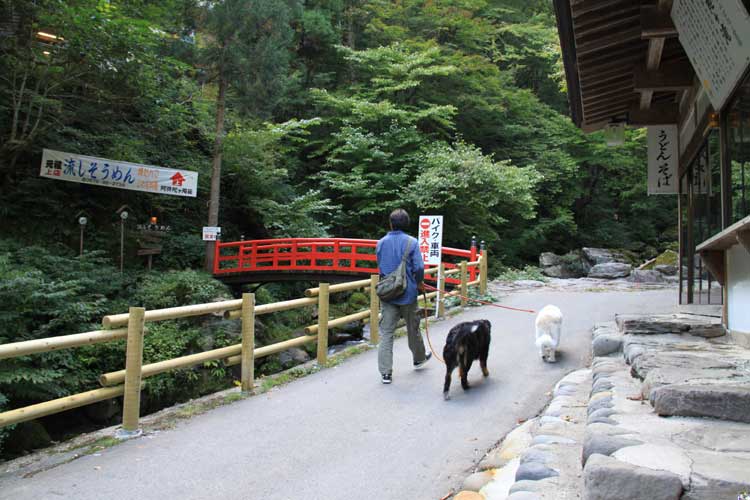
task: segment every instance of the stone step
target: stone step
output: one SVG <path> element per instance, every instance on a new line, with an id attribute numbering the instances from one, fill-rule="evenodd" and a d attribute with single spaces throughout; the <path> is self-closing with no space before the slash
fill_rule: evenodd
<path id="1" fill-rule="evenodd" d="M 657 414 L 664 416 L 679 416 L 708 417 L 739 422 L 750 423 L 750 383 L 741 385 L 735 385 L 730 381 L 724 383 L 702 384 L 671 384 L 658 387 L 649 394 L 650 401 Z"/>
<path id="2" fill-rule="evenodd" d="M 679 334 L 688 333 L 695 336 L 710 338 L 724 336 L 726 332 L 720 318 L 686 313 L 676 313 L 674 314 L 648 315 L 616 315 L 616 322 L 621 332 L 625 334 L 639 334 L 643 335 L 664 334 Z"/>
<path id="3" fill-rule="evenodd" d="M 630 375 L 630 370 L 623 359 L 608 357 L 594 358 L 592 365 L 593 390 L 588 407 L 588 418 L 583 449 L 584 475 L 583 498 L 591 500 L 660 499 L 702 500 L 735 499 L 742 491 L 750 491 L 750 425 L 707 418 L 675 417 L 665 418 L 658 415 L 642 396 L 641 382 Z"/>

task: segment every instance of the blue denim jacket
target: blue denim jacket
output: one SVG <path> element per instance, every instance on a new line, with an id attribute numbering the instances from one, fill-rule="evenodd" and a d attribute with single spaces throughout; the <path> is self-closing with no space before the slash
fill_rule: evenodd
<path id="1" fill-rule="evenodd" d="M 376 253 L 380 276 L 382 277 L 394 271 L 400 263 L 409 241 L 411 241 L 410 255 L 406 260 L 407 288 L 404 294 L 399 298 L 388 303 L 399 305 L 415 303 L 417 298 L 417 284 L 423 281 L 424 275 L 424 266 L 421 253 L 419 252 L 417 239 L 407 235 L 401 230 L 390 232 L 377 242 Z"/>

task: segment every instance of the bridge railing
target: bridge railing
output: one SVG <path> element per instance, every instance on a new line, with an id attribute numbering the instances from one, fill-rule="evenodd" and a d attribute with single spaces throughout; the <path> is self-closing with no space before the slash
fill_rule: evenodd
<path id="1" fill-rule="evenodd" d="M 46 352 L 125 339 L 127 343 L 124 369 L 103 374 L 99 378 L 100 388 L 0 413 L 0 428 L 113 398 L 123 396 L 123 418 L 122 431 L 125 436 L 138 432 L 142 379 L 173 370 L 192 367 L 211 361 L 223 361 L 226 366 L 241 365 L 241 386 L 243 391 L 252 392 L 254 385 L 254 363 L 256 359 L 317 341 L 317 362 L 321 365 L 327 364 L 328 330 L 356 320 L 370 321 L 370 342 L 374 344 L 379 340 L 378 322 L 380 303 L 375 291 L 380 276 L 374 273 L 368 279 L 333 285 L 322 283 L 305 291 L 305 297 L 256 306 L 254 294 L 246 293 L 240 299 L 146 311 L 143 307 L 131 307 L 127 313 L 104 316 L 102 322 L 104 330 L 5 344 L 0 344 L 0 360 Z M 143 365 L 143 350 L 144 338 L 148 333 L 146 323 L 223 313 L 225 319 L 241 319 L 242 343 Z M 305 335 L 266 346 L 255 348 L 255 316 L 312 306 L 318 307 L 318 323 L 304 328 Z M 445 312 L 445 298 L 461 295 L 461 303 L 465 305 L 469 287 L 478 286 L 482 294 L 487 288 L 487 253 L 483 251 L 473 260 L 464 260 L 449 270 L 444 263 L 439 283 L 440 301 L 437 292 L 427 293 L 427 300 L 435 300 L 439 315 Z M 370 294 L 369 308 L 343 317 L 329 318 L 329 295 L 354 290 L 364 290 Z M 426 276 L 433 279 L 438 275 L 438 266 L 425 271 Z M 457 284 L 452 291 L 447 290 L 446 283 L 453 279 Z"/>
<path id="2" fill-rule="evenodd" d="M 248 240 L 229 242 L 216 241 L 213 272 L 217 277 L 240 273 L 279 271 L 303 271 L 336 272 L 354 274 L 371 274 L 378 271 L 375 253 L 377 240 L 369 239 L 323 238 L 288 238 L 282 239 Z M 457 269 L 459 260 L 476 261 L 478 253 L 475 242 L 470 249 L 466 250 L 447 247 L 442 248 L 443 258 L 447 269 Z M 470 276 L 472 281 L 476 279 L 478 272 L 475 268 L 470 268 Z M 458 279 L 452 276 L 447 279 L 449 284 L 458 284 Z"/>

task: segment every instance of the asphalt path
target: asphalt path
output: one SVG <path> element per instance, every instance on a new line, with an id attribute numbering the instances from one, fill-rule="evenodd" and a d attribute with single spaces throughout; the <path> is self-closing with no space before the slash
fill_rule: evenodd
<path id="1" fill-rule="evenodd" d="M 395 342 L 393 385 L 382 385 L 377 370 L 377 353 L 374 349 L 330 368 L 267 393 L 212 410 L 178 425 L 175 429 L 132 440 L 103 451 L 99 456 L 89 455 L 25 479 L 9 478 L 0 482 L 0 499 L 65 499 L 88 500 L 145 499 L 352 500 L 440 499 L 458 486 L 483 455 L 521 420 L 533 417 L 548 403 L 550 390 L 562 376 L 589 363 L 590 329 L 595 322 L 612 320 L 615 313 L 666 312 L 673 310 L 677 293 L 670 289 L 657 291 L 576 293 L 553 291 L 520 292 L 504 298 L 501 304 L 536 309 L 550 303 L 559 306 L 565 315 L 559 362 L 547 365 L 539 359 L 533 341 L 533 315 L 483 306 L 430 326 L 431 341 L 440 351 L 449 328 L 461 321 L 484 318 L 492 321 L 492 342 L 488 365 L 491 375 L 485 380 L 476 362 L 468 376 L 473 389 L 463 392 L 455 372 L 450 401 L 442 400 L 443 365 L 435 359 L 416 372 L 404 337 Z"/>

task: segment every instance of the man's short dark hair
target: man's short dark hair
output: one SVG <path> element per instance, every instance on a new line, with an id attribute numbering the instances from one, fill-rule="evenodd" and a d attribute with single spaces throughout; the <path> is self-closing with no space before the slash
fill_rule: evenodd
<path id="1" fill-rule="evenodd" d="M 391 212 L 389 219 L 393 231 L 398 230 L 405 231 L 409 229 L 410 219 L 408 213 L 403 209 L 397 209 Z"/>

